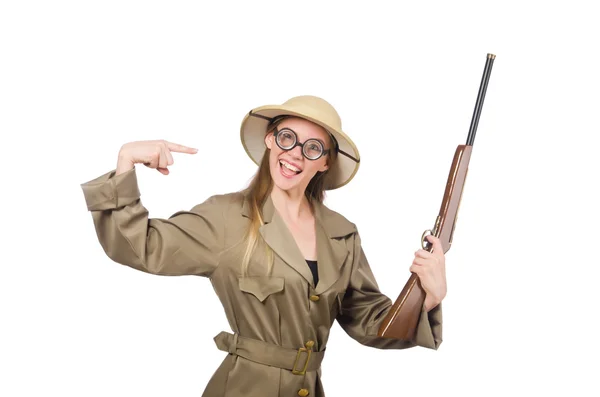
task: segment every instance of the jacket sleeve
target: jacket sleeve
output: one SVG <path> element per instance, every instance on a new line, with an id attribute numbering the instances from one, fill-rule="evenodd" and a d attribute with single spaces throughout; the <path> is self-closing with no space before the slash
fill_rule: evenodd
<path id="1" fill-rule="evenodd" d="M 219 255 L 224 246 L 225 212 L 228 200 L 225 195 L 216 195 L 195 206 L 189 211 L 178 211 L 167 219 L 149 218 L 147 209 L 141 203 L 135 168 L 115 176 L 116 169 L 81 185 L 87 208 L 91 213 L 98 239 L 106 254 L 114 261 L 147 273 L 169 276 L 182 275 L 197 275 L 209 277 L 218 265 Z"/>
<path id="2" fill-rule="evenodd" d="M 354 244 L 354 252 L 353 267 L 350 282 L 342 300 L 341 311 L 337 318 L 338 322 L 347 334 L 363 345 L 381 349 L 401 349 L 419 346 L 437 350 L 442 341 L 442 309 L 440 304 L 428 312 L 422 309 L 414 339 L 410 341 L 379 337 L 377 335 L 380 326 L 393 305 L 391 299 L 380 292 L 379 288 L 361 245 L 360 236 L 356 233 Z"/>

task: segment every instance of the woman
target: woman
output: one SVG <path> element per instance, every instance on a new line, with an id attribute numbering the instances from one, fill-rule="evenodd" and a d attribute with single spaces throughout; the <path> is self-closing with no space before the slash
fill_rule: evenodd
<path id="1" fill-rule="evenodd" d="M 355 224 L 323 205 L 324 192 L 348 184 L 359 168 L 359 153 L 351 139 L 343 133 L 339 116 L 333 107 L 321 98 L 301 95 L 282 104 L 255 108 L 243 119 L 240 138 L 248 154 L 260 167 L 249 186 L 243 191 L 213 196 L 189 210 L 176 212 L 168 219 L 150 219 L 140 200 L 134 164 L 142 163 L 165 174 L 173 161 L 171 152 L 196 153 L 194 149 L 164 141 L 130 142 L 121 147 L 117 169 L 81 185 L 100 241 L 107 255 L 116 262 L 147 272 L 160 275 L 198 275 L 210 278 L 234 333 L 222 332 L 214 338 L 217 347 L 228 353 L 210 380 L 202 396 L 229 397 L 324 396 L 321 380 L 321 366 L 331 326 L 335 319 L 349 335 L 362 344 L 382 349 L 400 349 L 416 346 L 437 349 L 442 340 L 442 316 L 440 304 L 446 293 L 444 254 L 438 240 L 429 235 L 435 251 L 418 250 L 410 270 L 418 274 L 427 294 L 414 341 L 404 341 L 377 337 L 377 330 L 393 303 L 379 289 L 361 246 L 361 241 Z"/>

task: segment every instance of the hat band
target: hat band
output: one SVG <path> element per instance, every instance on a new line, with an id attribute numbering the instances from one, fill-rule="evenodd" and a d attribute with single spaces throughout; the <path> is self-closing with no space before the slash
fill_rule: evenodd
<path id="1" fill-rule="evenodd" d="M 334 135 L 328 131 L 327 131 L 329 134 L 333 139 L 335 143 L 336 151 L 337 152 L 342 154 L 354 161 L 354 162 L 359 163 L 360 161 L 361 160 L 357 159 L 348 153 L 340 149 L 339 146 L 338 142 Z M 272 123 L 277 117 L 273 118 L 258 114 L 252 112 L 252 110 L 249 112 L 249 116 L 257 117 L 269 121 L 269 123 Z"/>

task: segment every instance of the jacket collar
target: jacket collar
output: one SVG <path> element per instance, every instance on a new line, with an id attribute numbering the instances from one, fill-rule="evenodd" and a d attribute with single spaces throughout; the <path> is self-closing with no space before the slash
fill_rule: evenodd
<path id="1" fill-rule="evenodd" d="M 315 226 L 317 245 L 317 254 L 319 281 L 315 290 L 315 294 L 319 294 L 325 291 L 339 279 L 342 266 L 349 252 L 344 241 L 339 239 L 357 231 L 356 226 L 341 215 L 327 208 L 324 204 L 315 202 L 314 207 L 315 211 Z M 287 225 L 274 206 L 272 199 L 269 195 L 263 206 L 263 218 L 264 224 L 258 229 L 265 241 L 282 260 L 303 276 L 314 289 L 314 280 L 309 267 Z M 249 218 L 251 217 L 249 201 L 244 196 L 242 211 L 242 215 Z"/>

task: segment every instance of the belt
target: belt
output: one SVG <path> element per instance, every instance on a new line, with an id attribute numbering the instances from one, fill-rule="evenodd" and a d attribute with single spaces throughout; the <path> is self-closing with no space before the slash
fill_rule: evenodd
<path id="1" fill-rule="evenodd" d="M 325 350 L 321 351 L 312 351 L 312 343 L 307 343 L 307 346 L 297 349 L 287 348 L 262 341 L 241 336 L 237 333 L 233 334 L 222 330 L 217 336 L 213 338 L 218 348 L 223 351 L 238 355 L 252 361 L 262 364 L 290 370 L 297 375 L 303 375 L 308 371 L 314 371 L 320 368 L 324 356 Z"/>

